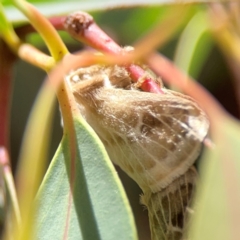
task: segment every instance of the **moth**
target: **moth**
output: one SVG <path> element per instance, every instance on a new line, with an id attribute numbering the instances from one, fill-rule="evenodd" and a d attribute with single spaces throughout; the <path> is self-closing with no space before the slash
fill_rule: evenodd
<path id="1" fill-rule="evenodd" d="M 201 150 L 202 142 L 207 134 L 209 126 L 209 122 L 205 114 L 193 99 L 180 93 L 162 88 L 163 94 L 159 94 L 141 91 L 132 80 L 125 68 L 117 65 L 110 66 L 98 65 L 78 69 L 70 73 L 66 78 L 70 85 L 82 115 L 96 132 L 102 141 L 112 161 L 123 169 L 141 187 L 143 194 L 141 201 L 148 209 L 152 240 L 177 240 L 182 239 L 186 226 L 189 209 L 196 182 L 197 174 L 194 164 Z M 152 78 L 158 80 L 153 74 Z"/>

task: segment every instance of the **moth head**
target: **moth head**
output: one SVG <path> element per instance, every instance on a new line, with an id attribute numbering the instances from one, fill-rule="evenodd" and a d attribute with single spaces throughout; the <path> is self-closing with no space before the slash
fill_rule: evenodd
<path id="1" fill-rule="evenodd" d="M 95 89 L 97 89 L 104 86 L 104 78 L 106 83 L 106 77 L 100 74 L 101 70 L 100 66 L 96 65 L 97 66 L 86 67 L 84 68 L 80 68 L 71 72 L 70 74 L 66 76 L 66 79 L 70 85 L 73 91 L 73 92 L 80 91 L 83 93 L 85 92 L 89 92 Z"/>
<path id="2" fill-rule="evenodd" d="M 90 93 L 104 87 L 105 88 L 117 88 L 130 89 L 132 85 L 131 79 L 128 73 L 125 68 L 120 66 L 114 65 L 110 66 L 100 65 L 94 65 L 89 67 L 80 68 L 70 73 L 66 78 L 72 88 L 73 92 Z"/>

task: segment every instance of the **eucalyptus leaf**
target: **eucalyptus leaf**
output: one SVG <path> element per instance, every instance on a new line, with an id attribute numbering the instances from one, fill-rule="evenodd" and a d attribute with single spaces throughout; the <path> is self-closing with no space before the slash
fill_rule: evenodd
<path id="1" fill-rule="evenodd" d="M 209 24 L 207 20 L 208 19 L 206 11 L 200 11 L 196 14 L 195 14 L 184 30 L 180 37 L 175 55 L 175 62 L 177 66 L 194 78 L 197 78 L 201 70 L 204 63 L 207 58 L 212 47 L 213 43 L 210 32 L 210 28 Z"/>
<path id="2" fill-rule="evenodd" d="M 36 218 L 37 228 L 37 238 L 42 240 L 45 239 L 63 239 L 67 234 L 67 239 L 89 239 L 120 240 L 124 239 L 129 240 L 137 239 L 137 235 L 131 210 L 123 188 L 111 162 L 108 157 L 103 146 L 93 131 L 83 120 L 75 119 L 75 129 L 77 136 L 77 153 L 74 164 L 70 162 L 70 151 L 68 135 L 64 135 L 62 140 L 43 182 L 37 197 L 39 206 Z M 73 187 L 73 198 L 71 198 L 70 182 Z"/>
<path id="3" fill-rule="evenodd" d="M 240 123 L 230 118 L 221 118 L 221 126 L 215 134 L 216 145 L 214 149 L 206 152 L 201 164 L 200 173 L 201 177 L 198 191 L 195 202 L 195 212 L 192 221 L 192 226 L 190 229 L 190 240 L 211 240 L 216 239 L 220 240 L 233 239 L 238 239 L 240 235 L 239 223 L 240 221 L 240 159 L 239 155 L 240 133 Z"/>
<path id="4" fill-rule="evenodd" d="M 163 5 L 174 4 L 179 3 L 175 0 L 151 0 L 147 1 L 143 0 L 131 0 L 133 1 L 125 0 L 118 0 L 120 1 L 110 0 L 99 1 L 93 0 L 87 0 L 71 1 L 63 0 L 59 1 L 55 0 L 48 1 L 44 0 L 45 1 L 37 0 L 30 1 L 42 14 L 46 16 L 63 15 L 77 10 L 82 11 L 86 11 L 90 12 L 95 11 L 101 11 L 109 9 L 126 7 L 143 6 L 151 6 L 155 5 L 158 6 Z M 2 2 L 6 7 L 6 13 L 10 21 L 14 23 L 18 23 L 26 22 L 26 18 L 20 12 L 10 5 L 11 1 L 10 0 L 6 0 Z M 184 3 L 206 3 L 206 0 L 185 0 Z M 214 1 L 215 0 L 210 0 L 209 2 Z"/>

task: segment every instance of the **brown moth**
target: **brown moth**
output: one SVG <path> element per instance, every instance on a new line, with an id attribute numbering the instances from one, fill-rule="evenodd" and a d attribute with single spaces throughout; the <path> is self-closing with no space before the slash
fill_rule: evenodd
<path id="1" fill-rule="evenodd" d="M 190 204 L 196 181 L 196 171 L 193 165 L 200 152 L 202 143 L 208 131 L 209 123 L 205 114 L 198 106 L 192 98 L 176 92 L 163 88 L 163 94 L 158 94 L 140 91 L 132 81 L 124 67 L 118 66 L 109 66 L 96 65 L 79 69 L 69 74 L 66 78 L 70 84 L 81 113 L 96 132 L 104 144 L 111 160 L 118 165 L 132 178 L 136 181 L 143 191 L 142 202 L 148 209 L 152 240 L 177 240 L 182 239 Z"/>

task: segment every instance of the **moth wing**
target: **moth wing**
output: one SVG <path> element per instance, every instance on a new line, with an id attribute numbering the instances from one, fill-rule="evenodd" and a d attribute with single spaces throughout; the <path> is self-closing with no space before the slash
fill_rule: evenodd
<path id="1" fill-rule="evenodd" d="M 165 94 L 157 94 L 131 90 L 132 91 L 113 88 L 101 88 L 95 92 L 91 99 L 92 103 L 86 106 L 86 118 L 101 138 L 112 161 L 118 165 L 132 177 L 139 184 L 142 189 L 150 189 L 154 192 L 163 188 L 185 172 L 194 162 L 199 154 L 201 147 L 201 142 L 207 134 L 209 123 L 204 113 L 191 98 L 184 95 L 167 90 L 165 90 Z"/>

